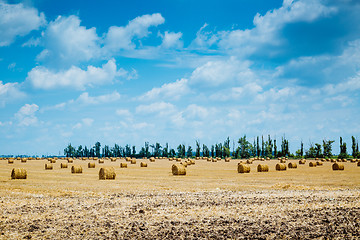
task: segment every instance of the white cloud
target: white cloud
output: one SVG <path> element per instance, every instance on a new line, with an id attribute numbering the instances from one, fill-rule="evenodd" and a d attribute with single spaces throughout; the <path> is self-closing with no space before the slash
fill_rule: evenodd
<path id="1" fill-rule="evenodd" d="M 8 46 L 14 41 L 17 36 L 24 36 L 28 34 L 33 30 L 37 30 L 41 26 L 46 23 L 44 13 L 38 13 L 37 9 L 29 7 L 26 7 L 22 4 L 8 4 L 1 1 L 0 2 L 0 46 Z"/>
<path id="2" fill-rule="evenodd" d="M 16 83 L 5 83 L 4 85 L 2 81 L 0 81 L 0 106 L 3 106 L 9 101 L 17 99 L 22 98 L 25 96 L 25 93 L 21 92 L 18 88 L 18 84 Z"/>
<path id="3" fill-rule="evenodd" d="M 210 61 L 203 65 L 195 69 L 192 74 L 190 79 L 192 83 L 202 83 L 209 86 L 218 86 L 225 83 L 245 83 L 257 80 L 256 79 L 256 76 L 250 68 L 250 61 L 243 61 L 241 62 L 234 57 L 230 57 L 229 59 L 225 61 L 221 60 L 217 61 Z"/>
<path id="4" fill-rule="evenodd" d="M 188 80 L 186 79 L 180 79 L 175 82 L 171 83 L 167 83 L 163 85 L 159 88 L 154 88 L 138 98 L 141 100 L 152 100 L 156 99 L 163 98 L 174 100 L 179 100 L 183 95 L 188 94 L 190 90 L 188 86 Z"/>
<path id="5" fill-rule="evenodd" d="M 209 32 L 205 32 L 204 30 L 208 25 L 209 24 L 205 23 L 196 34 L 196 37 L 192 42 L 189 47 L 189 48 L 198 49 L 207 49 L 211 47 L 212 45 L 216 44 L 219 40 L 220 35 L 218 33 L 214 33 L 210 31 Z"/>
<path id="6" fill-rule="evenodd" d="M 89 105 L 101 104 L 106 103 L 113 102 L 118 100 L 122 97 L 121 96 L 117 91 L 112 92 L 114 93 L 92 97 L 86 92 L 81 94 L 75 101 L 77 103 Z"/>
<path id="7" fill-rule="evenodd" d="M 82 122 L 76 123 L 73 127 L 73 129 L 79 129 L 85 126 L 85 127 L 89 127 L 92 126 L 93 122 L 94 122 L 94 120 L 90 118 L 85 118 L 80 121 Z"/>
<path id="8" fill-rule="evenodd" d="M 88 86 L 100 85 L 106 83 L 111 83 L 116 77 L 123 76 L 123 77 L 128 73 L 122 69 L 117 70 L 116 62 L 113 58 L 105 64 L 100 68 L 92 66 L 88 66 L 86 70 L 83 70 L 78 67 L 73 66 L 68 70 L 56 72 L 48 69 L 44 67 L 40 66 L 34 68 L 28 73 L 27 80 L 30 81 L 35 88 L 46 89 L 67 88 L 74 88 L 80 90 L 84 90 Z"/>
<path id="9" fill-rule="evenodd" d="M 50 62 L 57 65 L 62 64 L 68 66 L 75 64 L 81 61 L 87 61 L 99 56 L 100 54 L 100 48 L 98 44 L 100 38 L 97 36 L 95 27 L 88 29 L 84 26 L 80 26 L 81 20 L 76 16 L 72 15 L 68 17 L 59 16 L 55 21 L 50 22 L 44 34 L 43 39 L 45 50 L 38 55 L 37 59 L 41 61 Z"/>
<path id="10" fill-rule="evenodd" d="M 146 15 L 140 16 L 132 20 L 124 27 L 120 27 L 114 26 L 110 27 L 106 35 L 104 48 L 109 52 L 117 51 L 122 50 L 130 50 L 135 48 L 136 46 L 133 40 L 135 37 L 139 39 L 143 38 L 149 35 L 149 31 L 148 29 L 152 26 L 157 26 L 160 24 L 164 23 L 165 19 L 158 13 L 150 15 Z"/>
<path id="11" fill-rule="evenodd" d="M 198 118 L 202 119 L 208 117 L 209 113 L 209 112 L 205 107 L 199 106 L 195 104 L 191 104 L 185 109 L 184 113 L 185 117 L 190 118 L 194 118 L 198 119 Z"/>
<path id="12" fill-rule="evenodd" d="M 119 116 L 122 117 L 128 118 L 132 117 L 132 115 L 128 109 L 117 109 L 115 113 Z"/>
<path id="13" fill-rule="evenodd" d="M 173 104 L 164 102 L 157 102 L 147 105 L 140 105 L 137 107 L 136 108 L 136 113 L 147 114 L 153 113 L 157 113 L 161 115 L 167 115 L 174 112 L 176 108 L 175 107 Z"/>
<path id="14" fill-rule="evenodd" d="M 225 89 L 210 95 L 210 99 L 218 101 L 222 101 L 235 100 L 246 97 L 250 97 L 255 96 L 263 91 L 263 88 L 258 84 L 254 82 L 252 82 L 240 87 L 233 87 L 230 89 Z"/>
<path id="15" fill-rule="evenodd" d="M 226 31 L 220 33 L 221 35 L 219 43 L 219 46 L 224 49 L 238 49 L 237 53 L 241 55 L 252 53 L 264 45 L 270 44 L 275 46 L 280 45 L 283 41 L 279 35 L 279 31 L 287 24 L 295 22 L 311 22 L 321 17 L 327 16 L 337 11 L 335 7 L 328 7 L 323 5 L 320 0 L 308 0 L 300 1 L 284 0 L 282 7 L 269 11 L 263 16 L 258 13 L 254 18 L 253 22 L 255 27 L 251 29 Z"/>
<path id="16" fill-rule="evenodd" d="M 35 114 L 39 109 L 38 105 L 34 104 L 25 104 L 25 105 L 21 107 L 19 111 L 15 114 L 15 117 L 18 121 L 20 126 L 28 126 L 36 124 L 38 121 L 37 116 L 36 118 Z"/>
<path id="17" fill-rule="evenodd" d="M 336 84 L 329 84 L 325 85 L 322 89 L 325 94 L 333 95 L 336 94 L 340 93 L 356 91 L 360 89 L 360 73 L 359 71 L 356 75 L 356 76 L 350 78 L 346 81 Z"/>
<path id="18" fill-rule="evenodd" d="M 179 49 L 183 47 L 183 42 L 179 39 L 182 37 L 182 33 L 180 32 L 177 33 L 165 31 L 165 34 L 163 35 L 160 34 L 163 40 L 161 46 L 161 47 L 166 48 L 174 48 Z"/>

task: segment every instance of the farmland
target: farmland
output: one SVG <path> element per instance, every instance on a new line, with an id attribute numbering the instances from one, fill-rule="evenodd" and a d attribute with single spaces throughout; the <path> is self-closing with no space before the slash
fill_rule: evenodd
<path id="1" fill-rule="evenodd" d="M 262 161 L 254 161 L 250 166 L 250 173 L 241 174 L 237 172 L 238 160 L 212 162 L 204 160 L 195 160 L 195 164 L 187 166 L 185 176 L 172 176 L 171 167 L 175 162 L 164 159 L 158 159 L 154 162 L 137 158 L 136 164 L 127 163 L 127 168 L 120 168 L 120 162 L 125 163 L 124 158 L 114 161 L 106 160 L 101 164 L 94 160 L 76 160 L 68 164 L 68 168 L 60 168 L 60 164 L 68 161 L 57 159 L 52 170 L 45 170 L 46 160 L 28 160 L 26 163 L 16 159 L 12 165 L 4 160 L 0 161 L 1 203 L 0 239 L 40 238 L 65 239 L 141 238 L 220 239 L 234 238 L 241 239 L 315 238 L 323 237 L 345 239 L 360 238 L 360 169 L 356 163 L 344 162 L 344 171 L 333 171 L 331 162 L 323 162 L 323 166 L 309 167 L 308 163 L 283 171 L 274 170 L 278 160 Z M 115 180 L 99 180 L 99 171 L 101 167 L 114 167 L 116 174 Z M 27 179 L 11 180 L 10 173 L 13 168 L 25 168 L 27 172 Z M 269 165 L 269 172 L 256 172 L 259 163 Z M 71 174 L 72 165 L 80 165 L 83 170 L 81 174 Z M 95 162 L 95 168 L 88 168 L 88 162 Z M 148 167 L 140 167 L 140 162 L 146 162 Z M 288 160 L 286 165 L 290 162 L 298 163 L 298 160 Z"/>

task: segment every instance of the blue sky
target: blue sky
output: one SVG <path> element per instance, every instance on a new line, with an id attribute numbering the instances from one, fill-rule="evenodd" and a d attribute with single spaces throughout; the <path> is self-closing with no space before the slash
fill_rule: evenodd
<path id="1" fill-rule="evenodd" d="M 299 149 L 301 139 L 307 149 L 310 142 L 320 142 L 324 139 L 334 140 L 333 153 L 338 153 L 338 137 L 343 136 L 350 152 L 351 136 L 360 137 L 360 107 L 359 103 L 360 75 L 360 2 L 348 0 L 251 1 L 247 0 L 195 1 L 184 0 L 160 1 L 0 1 L 0 154 L 59 154 L 67 144 L 93 146 L 96 141 L 112 146 L 116 143 L 135 145 L 139 149 L 145 141 L 167 143 L 174 148 L 180 143 L 194 146 L 196 140 L 208 145 L 224 141 L 228 135 L 233 141 L 246 134 L 250 140 L 259 135 L 270 135 L 279 141 L 284 134 L 289 139 L 291 152 Z"/>

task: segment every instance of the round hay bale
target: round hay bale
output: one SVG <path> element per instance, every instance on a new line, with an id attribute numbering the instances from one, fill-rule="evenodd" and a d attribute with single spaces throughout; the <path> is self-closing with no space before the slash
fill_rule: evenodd
<path id="1" fill-rule="evenodd" d="M 131 159 L 130 162 L 132 164 L 136 164 L 136 160 L 135 159 Z"/>
<path id="2" fill-rule="evenodd" d="M 213 161 L 211 162 L 215 162 L 219 161 L 215 158 L 211 160 Z"/>
<path id="3" fill-rule="evenodd" d="M 357 164 L 358 167 L 360 167 L 360 161 L 358 161 Z"/>
<path id="4" fill-rule="evenodd" d="M 230 162 L 230 158 L 225 158 L 225 162 Z"/>
<path id="5" fill-rule="evenodd" d="M 50 159 L 49 162 L 52 163 L 56 163 L 56 160 L 54 159 Z"/>
<path id="6" fill-rule="evenodd" d="M 209 162 L 213 161 L 213 158 L 208 158 L 207 161 Z"/>
<path id="7" fill-rule="evenodd" d="M 243 164 L 238 164 L 238 173 L 250 173 L 250 166 Z"/>
<path id="8" fill-rule="evenodd" d="M 191 159 L 188 161 L 193 165 L 195 165 L 195 160 Z"/>
<path id="9" fill-rule="evenodd" d="M 99 164 L 103 164 L 104 163 L 104 159 L 99 159 L 98 162 Z"/>
<path id="10" fill-rule="evenodd" d="M 155 162 L 155 158 L 154 157 L 150 157 L 149 161 L 150 159 L 150 162 Z"/>
<path id="11" fill-rule="evenodd" d="M 145 162 L 141 162 L 140 165 L 140 167 L 147 167 L 147 163 Z"/>
<path id="12" fill-rule="evenodd" d="M 14 160 L 10 159 L 8 159 L 8 164 L 13 164 L 14 162 Z"/>
<path id="13" fill-rule="evenodd" d="M 45 170 L 52 170 L 53 169 L 53 165 L 50 163 L 46 163 L 45 166 Z"/>
<path id="14" fill-rule="evenodd" d="M 306 163 L 306 160 L 305 159 L 301 159 L 300 161 L 299 159 L 299 164 L 302 165 Z"/>
<path id="15" fill-rule="evenodd" d="M 68 164 L 66 163 L 61 163 L 60 166 L 62 168 L 68 168 Z"/>
<path id="16" fill-rule="evenodd" d="M 248 164 L 252 164 L 253 162 L 253 160 L 249 159 L 245 162 Z"/>
<path id="17" fill-rule="evenodd" d="M 89 162 L 88 164 L 88 168 L 95 168 L 95 163 L 93 162 Z"/>
<path id="18" fill-rule="evenodd" d="M 329 161 L 333 162 L 336 162 L 336 159 L 332 159 Z"/>
<path id="19" fill-rule="evenodd" d="M 13 168 L 11 174 L 11 179 L 26 179 L 27 177 L 27 173 L 26 169 L 22 168 Z"/>
<path id="20" fill-rule="evenodd" d="M 69 162 L 67 163 L 73 163 L 73 159 L 71 158 L 70 157 L 67 161 Z"/>
<path id="21" fill-rule="evenodd" d="M 28 162 L 27 161 L 27 158 L 21 158 L 21 162 L 24 163 Z"/>
<path id="22" fill-rule="evenodd" d="M 120 163 L 120 168 L 127 168 L 127 163 Z"/>
<path id="23" fill-rule="evenodd" d="M 187 167 L 188 164 L 185 162 L 183 162 L 179 163 L 185 167 Z"/>
<path id="24" fill-rule="evenodd" d="M 270 157 L 266 157 L 266 160 L 270 160 Z"/>
<path id="25" fill-rule="evenodd" d="M 78 165 L 73 165 L 71 169 L 71 173 L 75 174 L 82 173 L 82 167 Z"/>
<path id="26" fill-rule="evenodd" d="M 323 164 L 323 162 L 319 161 L 316 162 L 317 166 L 322 166 Z"/>
<path id="27" fill-rule="evenodd" d="M 186 170 L 185 166 L 184 166 L 180 164 L 173 164 L 172 167 L 172 174 L 175 175 L 186 175 Z"/>
<path id="28" fill-rule="evenodd" d="M 286 169 L 286 164 L 282 163 L 278 163 L 277 165 L 276 163 L 276 171 L 285 171 Z"/>
<path id="29" fill-rule="evenodd" d="M 319 159 L 320 158 L 315 158 L 315 161 L 318 161 Z"/>
<path id="30" fill-rule="evenodd" d="M 309 167 L 316 167 L 317 166 L 316 162 L 309 162 Z"/>
<path id="31" fill-rule="evenodd" d="M 321 161 L 324 162 L 326 161 L 325 158 L 322 158 Z"/>
<path id="32" fill-rule="evenodd" d="M 332 165 L 332 169 L 335 170 L 344 170 L 344 165 L 341 163 L 335 163 Z"/>
<path id="33" fill-rule="evenodd" d="M 286 163 L 286 160 L 285 159 L 281 159 L 280 162 L 281 163 Z"/>
<path id="34" fill-rule="evenodd" d="M 342 159 L 342 162 L 347 162 L 347 159 Z"/>
<path id="35" fill-rule="evenodd" d="M 181 161 L 181 158 L 176 158 L 176 161 L 179 162 Z"/>
<path id="36" fill-rule="evenodd" d="M 297 164 L 295 162 L 291 162 L 288 164 L 288 168 L 297 168 Z"/>
<path id="37" fill-rule="evenodd" d="M 110 158 L 111 162 L 116 162 L 117 159 L 114 157 L 112 157 Z"/>
<path id="38" fill-rule="evenodd" d="M 104 167 L 99 170 L 99 180 L 115 180 L 116 175 L 115 170 L 113 167 Z"/>
<path id="39" fill-rule="evenodd" d="M 260 172 L 268 172 L 269 170 L 269 169 L 268 165 L 264 164 L 259 164 L 257 167 L 257 171 Z"/>

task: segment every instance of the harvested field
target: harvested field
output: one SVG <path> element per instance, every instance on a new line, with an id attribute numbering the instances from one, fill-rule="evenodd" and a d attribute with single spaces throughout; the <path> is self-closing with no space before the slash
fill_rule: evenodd
<path id="1" fill-rule="evenodd" d="M 119 163 L 107 159 L 101 167 L 114 167 L 117 179 L 110 181 L 101 181 L 98 174 L 100 167 L 87 168 L 88 160 L 76 160 L 68 166 L 79 165 L 83 167 L 83 174 L 73 174 L 60 168 L 60 162 L 54 163 L 54 170 L 48 172 L 44 168 L 45 160 L 28 160 L 25 166 L 18 161 L 10 165 L 4 160 L 0 162 L 0 207 L 1 212 L 0 231 L 0 239 L 183 239 L 315 239 L 327 238 L 334 239 L 358 239 L 360 235 L 360 170 L 356 163 L 344 162 L 345 171 L 333 171 L 331 162 L 324 162 L 323 167 L 309 168 L 306 164 L 290 171 L 275 171 L 275 165 L 279 162 L 274 160 L 266 161 L 270 171 L 265 174 L 257 172 L 257 166 L 261 161 L 254 161 L 249 174 L 237 174 L 237 160 L 212 162 L 204 160 L 196 160 L 196 164 L 188 168 L 185 176 L 173 176 L 171 170 L 172 162 L 160 159 L 151 163 L 151 168 L 142 168 L 138 165 L 128 165 L 128 168 L 120 168 Z M 11 169 L 21 167 L 27 169 L 27 179 L 19 179 L 11 180 Z"/>

